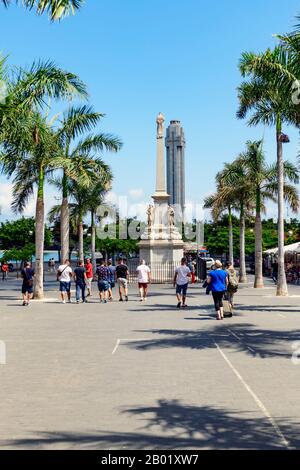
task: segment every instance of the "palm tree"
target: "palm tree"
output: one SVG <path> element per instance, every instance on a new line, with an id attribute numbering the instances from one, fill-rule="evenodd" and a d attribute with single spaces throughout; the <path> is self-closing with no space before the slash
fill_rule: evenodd
<path id="1" fill-rule="evenodd" d="M 73 174 L 77 175 L 77 181 L 81 178 L 81 185 L 85 184 L 88 186 L 90 181 L 90 177 L 83 167 L 86 161 L 89 161 L 91 154 L 101 152 L 105 149 L 109 151 L 116 152 L 121 149 L 122 143 L 118 138 L 109 134 L 100 133 L 95 135 L 87 135 L 73 147 L 74 141 L 83 134 L 92 130 L 99 122 L 104 115 L 96 112 L 90 106 L 84 105 L 85 106 L 71 107 L 64 114 L 57 132 L 57 136 L 60 142 L 62 153 L 67 160 L 68 167 L 63 170 L 62 185 L 62 200 L 60 222 L 61 220 L 61 254 L 63 261 L 69 257 L 69 227 L 68 178 L 67 174 L 72 164 Z"/>
<path id="2" fill-rule="evenodd" d="M 112 174 L 108 165 L 103 162 L 100 158 L 96 159 L 85 157 L 86 161 L 86 169 L 90 164 L 90 169 L 93 174 L 93 178 L 89 178 L 89 184 L 86 179 L 83 180 L 77 179 L 77 173 L 72 177 L 67 177 L 67 188 L 70 199 L 68 203 L 69 220 L 73 230 L 76 228 L 78 239 L 78 259 L 84 259 L 84 232 L 83 227 L 84 217 L 92 210 L 94 218 L 98 206 L 102 203 L 105 192 L 109 189 L 112 178 Z M 56 204 L 50 211 L 48 215 L 50 223 L 61 217 L 61 206 Z M 66 183 L 63 179 L 56 178 L 49 181 L 53 184 L 61 191 Z"/>
<path id="3" fill-rule="evenodd" d="M 0 141 L 2 149 L 0 160 L 2 171 L 10 177 L 14 175 L 14 197 L 13 206 L 14 210 L 22 211 L 33 192 L 35 186 L 37 186 L 36 219 L 36 274 L 34 290 L 35 298 L 43 298 L 43 271 L 44 217 L 44 184 L 47 174 L 62 166 L 67 164 L 61 155 L 57 140 L 45 119 L 39 112 L 46 98 L 71 98 L 75 95 L 83 97 L 87 96 L 85 85 L 73 74 L 63 71 L 50 62 L 39 62 L 31 67 L 28 71 L 20 70 L 13 79 L 7 78 L 7 97 L 0 105 Z"/>
<path id="4" fill-rule="evenodd" d="M 240 270 L 239 281 L 242 283 L 246 283 L 247 279 L 245 253 L 245 244 L 246 216 L 251 209 L 251 198 L 253 194 L 253 190 L 247 179 L 243 167 L 236 162 L 230 163 L 226 163 L 223 170 L 217 174 L 218 188 L 217 193 L 209 198 L 206 199 L 205 204 L 206 207 L 212 207 L 213 213 L 216 217 L 225 207 L 238 210 L 240 214 Z"/>
<path id="5" fill-rule="evenodd" d="M 83 4 L 85 0 L 23 0 L 24 6 L 30 10 L 34 8 L 36 9 L 37 14 L 42 14 L 47 13 L 52 21 L 60 20 L 62 18 L 71 14 L 75 14 L 75 11 L 79 9 Z M 12 0 L 1 0 L 5 7 L 8 7 L 12 2 Z M 16 4 L 19 0 L 15 0 Z"/>
<path id="6" fill-rule="evenodd" d="M 95 221 L 98 207 L 103 204 L 105 195 L 111 187 L 113 177 L 110 169 L 108 165 L 103 164 L 102 170 L 102 174 L 99 175 L 99 181 L 94 185 L 89 188 L 87 192 L 87 204 L 89 208 L 91 216 L 91 250 L 93 269 L 96 273 L 96 227 Z"/>
<path id="7" fill-rule="evenodd" d="M 263 260 L 262 237 L 262 223 L 261 214 L 264 202 L 267 199 L 272 199 L 273 195 L 268 188 L 268 185 L 274 176 L 274 171 L 266 164 L 265 157 L 262 146 L 262 141 L 246 142 L 246 151 L 241 154 L 239 160 L 239 164 L 243 167 L 247 179 L 252 186 L 255 196 L 254 195 L 255 213 L 255 275 L 254 288 L 264 288 L 263 275 Z"/>
<path id="8" fill-rule="evenodd" d="M 284 259 L 284 175 L 283 148 L 284 136 L 282 132 L 282 127 L 284 122 L 288 124 L 294 123 L 299 126 L 300 121 L 299 116 L 299 111 L 292 101 L 291 94 L 293 83 L 293 77 L 296 81 L 295 69 L 295 59 L 292 53 L 282 46 L 278 46 L 273 51 L 267 50 L 265 53 L 257 55 L 250 53 L 243 54 L 240 65 L 242 75 L 250 77 L 250 81 L 243 83 L 239 89 L 239 96 L 240 106 L 238 113 L 238 118 L 244 118 L 249 111 L 253 111 L 252 117 L 249 121 L 249 125 L 253 125 L 262 124 L 276 127 L 278 190 L 278 275 L 277 296 L 283 296 L 288 294 L 285 272 Z"/>
<path id="9" fill-rule="evenodd" d="M 245 253 L 245 221 L 246 215 L 248 215 L 252 212 L 253 188 L 247 177 L 246 173 L 238 157 L 235 161 L 230 164 L 225 164 L 223 171 L 219 173 L 219 180 L 235 202 L 235 208 L 240 212 L 240 258 L 239 281 L 241 283 L 246 283 L 247 279 Z"/>
<path id="10" fill-rule="evenodd" d="M 36 113 L 32 118 L 31 142 L 26 144 L 26 150 L 21 151 L 19 147 L 16 151 L 13 145 L 6 146 L 0 158 L 0 162 L 4 171 L 9 177 L 13 176 L 13 200 L 12 207 L 15 212 L 23 212 L 29 199 L 34 193 L 34 189 L 37 188 L 36 207 L 36 215 L 35 240 L 36 246 L 35 259 L 35 269 L 36 273 L 34 291 L 34 297 L 38 299 L 43 298 L 43 270 L 44 248 L 44 186 L 47 175 L 59 168 L 65 163 L 60 156 L 59 148 L 52 132 L 45 120 L 40 114 Z"/>
<path id="11" fill-rule="evenodd" d="M 232 213 L 233 207 L 235 202 L 231 191 L 221 183 L 220 173 L 216 176 L 217 187 L 217 191 L 212 195 L 207 197 L 204 201 L 204 209 L 211 209 L 212 216 L 215 221 L 219 219 L 222 214 L 227 213 L 228 215 L 229 244 L 229 259 L 232 265 L 234 261 L 233 250 L 233 234 L 232 217 Z"/>

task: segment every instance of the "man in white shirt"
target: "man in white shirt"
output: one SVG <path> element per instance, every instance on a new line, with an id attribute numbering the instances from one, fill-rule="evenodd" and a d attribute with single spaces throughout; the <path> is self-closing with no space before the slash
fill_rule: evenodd
<path id="1" fill-rule="evenodd" d="M 64 264 L 60 266 L 59 267 L 57 271 L 57 279 L 60 283 L 60 289 L 61 299 L 64 304 L 66 302 L 65 298 L 65 294 L 67 294 L 67 298 L 69 303 L 71 303 L 71 281 L 73 274 L 72 268 L 70 266 L 70 262 L 69 260 L 65 260 Z"/>
<path id="2" fill-rule="evenodd" d="M 188 284 L 190 280 L 191 276 L 191 272 L 188 266 L 187 267 L 187 262 L 186 258 L 182 258 L 180 266 L 176 268 L 175 272 L 174 281 L 174 287 L 176 287 L 176 294 L 178 302 L 177 307 L 177 308 L 181 308 L 181 305 L 184 309 L 185 308 L 187 307 L 186 303 L 186 299 Z"/>
<path id="3" fill-rule="evenodd" d="M 151 274 L 149 266 L 147 266 L 145 260 L 141 260 L 140 264 L 137 268 L 138 280 L 138 284 L 140 295 L 140 301 L 146 301 L 147 299 L 148 285 L 151 281 Z"/>

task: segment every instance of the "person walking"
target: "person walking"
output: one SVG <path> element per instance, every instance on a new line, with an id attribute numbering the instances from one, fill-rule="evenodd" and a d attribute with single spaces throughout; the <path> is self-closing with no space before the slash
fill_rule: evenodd
<path id="1" fill-rule="evenodd" d="M 92 296 L 92 290 L 93 272 L 93 266 L 90 258 L 87 258 L 85 267 L 86 271 L 86 277 L 87 297 Z"/>
<path id="2" fill-rule="evenodd" d="M 3 281 L 7 280 L 8 276 L 9 267 L 6 261 L 5 260 L 2 264 L 1 268 L 2 274 L 2 279 Z"/>
<path id="3" fill-rule="evenodd" d="M 119 291 L 119 301 L 123 301 L 122 291 L 124 291 L 125 299 L 127 302 L 128 300 L 128 285 L 129 271 L 127 266 L 124 262 L 123 258 L 119 258 L 118 263 L 116 267 L 116 278 L 118 283 Z"/>
<path id="4" fill-rule="evenodd" d="M 228 277 L 228 282 L 226 296 L 232 308 L 233 308 L 234 304 L 234 295 L 238 290 L 238 284 L 239 286 L 237 274 L 235 270 L 233 265 L 229 262 L 226 266 L 226 270 Z"/>
<path id="5" fill-rule="evenodd" d="M 275 258 L 273 265 L 272 263 L 272 278 L 275 284 L 277 284 L 278 280 L 278 262 Z"/>
<path id="6" fill-rule="evenodd" d="M 224 320 L 223 299 L 224 295 L 227 289 L 228 283 L 228 274 L 223 268 L 221 261 L 217 260 L 215 263 L 215 269 L 209 272 L 208 279 L 207 281 L 211 288 L 212 293 L 214 301 L 216 313 L 216 320 Z"/>
<path id="7" fill-rule="evenodd" d="M 74 271 L 74 275 L 76 290 L 76 303 L 79 304 L 80 300 L 80 296 L 83 304 L 84 303 L 86 302 L 86 281 L 87 279 L 86 270 L 84 266 L 84 261 L 80 260 L 77 267 L 76 267 Z"/>
<path id="8" fill-rule="evenodd" d="M 115 286 L 115 276 L 116 268 L 117 267 L 113 266 L 112 261 L 111 259 L 108 260 L 108 264 L 109 280 L 108 279 L 109 284 L 108 297 L 109 301 L 113 301 L 113 289 Z"/>
<path id="9" fill-rule="evenodd" d="M 23 306 L 29 306 L 31 296 L 33 292 L 33 282 L 35 273 L 33 269 L 32 270 L 31 265 L 29 262 L 25 262 L 23 270 L 22 268 L 21 274 L 23 281 L 22 286 Z"/>
<path id="10" fill-rule="evenodd" d="M 190 257 L 188 265 L 189 270 L 190 268 L 191 274 L 191 283 L 194 284 L 195 284 L 196 277 L 195 273 L 196 269 L 195 271 L 195 265 L 191 257 Z"/>
<path id="11" fill-rule="evenodd" d="M 55 272 L 55 259 L 53 258 L 51 258 L 50 263 L 50 272 L 53 273 Z"/>
<path id="12" fill-rule="evenodd" d="M 100 263 L 100 265 L 97 269 L 96 273 L 98 277 L 98 291 L 99 289 L 100 304 L 102 301 L 107 304 L 107 300 L 109 288 L 109 272 L 108 268 L 105 264 L 105 262 L 103 258 Z"/>
<path id="13" fill-rule="evenodd" d="M 176 289 L 176 294 L 178 303 L 177 304 L 177 308 L 182 308 L 180 307 L 187 308 L 186 302 L 186 298 L 187 294 L 188 284 L 191 278 L 191 272 L 188 266 L 187 267 L 187 262 L 186 258 L 182 258 L 180 266 L 176 268 L 174 278 L 173 284 Z"/>
<path id="14" fill-rule="evenodd" d="M 151 272 L 149 266 L 147 266 L 145 260 L 141 260 L 139 265 L 136 270 L 138 275 L 138 285 L 140 296 L 140 301 L 146 301 L 147 299 L 148 287 L 149 283 L 151 283 Z"/>
<path id="15" fill-rule="evenodd" d="M 73 276 L 73 272 L 69 260 L 65 260 L 64 264 L 60 266 L 59 267 L 57 271 L 57 280 L 58 280 L 60 284 L 60 288 L 61 299 L 62 303 L 66 303 L 65 296 L 66 294 L 67 296 L 68 302 L 71 303 L 71 280 Z"/>

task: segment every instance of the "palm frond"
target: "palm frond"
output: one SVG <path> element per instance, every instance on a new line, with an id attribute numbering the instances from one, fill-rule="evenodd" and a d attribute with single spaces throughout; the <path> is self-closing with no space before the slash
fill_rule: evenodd
<path id="1" fill-rule="evenodd" d="M 79 154 L 83 155 L 87 155 L 93 152 L 97 153 L 98 152 L 103 152 L 104 150 L 112 152 L 117 152 L 121 149 L 123 144 L 119 138 L 110 134 L 101 133 L 96 135 L 89 135 L 84 139 L 80 141 L 72 153 L 72 157 Z"/>

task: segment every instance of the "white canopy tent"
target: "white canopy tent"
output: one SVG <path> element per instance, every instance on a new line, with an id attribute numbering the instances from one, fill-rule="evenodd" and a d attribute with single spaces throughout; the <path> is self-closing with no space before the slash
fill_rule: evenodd
<path id="1" fill-rule="evenodd" d="M 284 247 L 284 253 L 300 253 L 300 243 L 298 242 L 293 244 L 292 244 Z M 264 253 L 267 254 L 272 255 L 276 255 L 278 252 L 278 247 L 276 248 L 270 249 L 265 251 Z"/>

